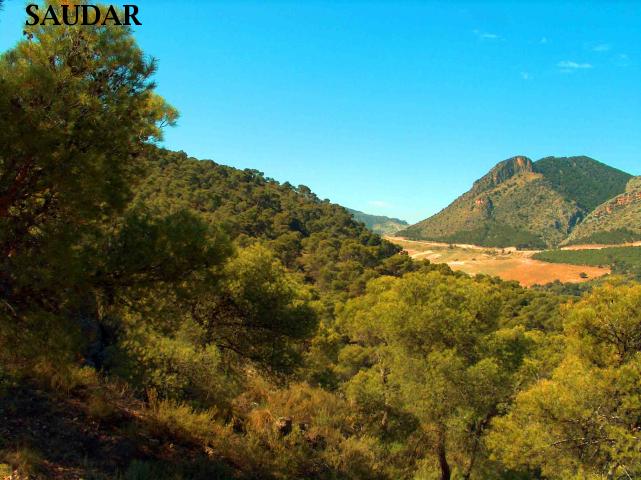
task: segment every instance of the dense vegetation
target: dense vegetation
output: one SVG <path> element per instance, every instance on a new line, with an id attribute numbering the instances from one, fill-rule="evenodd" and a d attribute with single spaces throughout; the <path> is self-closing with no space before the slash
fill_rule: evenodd
<path id="1" fill-rule="evenodd" d="M 607 244 L 617 244 L 641 240 L 641 177 L 633 177 L 629 182 L 624 193 L 606 201 L 593 210 L 585 219 L 572 233 L 564 243 L 568 244 L 594 243 Z"/>
<path id="2" fill-rule="evenodd" d="M 565 241 L 586 216 L 603 202 L 623 193 L 631 176 L 587 157 L 575 157 L 565 158 L 549 157 L 533 162 L 525 157 L 515 157 L 499 163 L 486 175 L 474 183 L 472 189 L 457 199 L 443 211 L 398 233 L 398 235 L 413 239 L 433 240 L 457 243 L 470 243 L 492 247 L 518 246 L 530 248 L 543 248 L 557 245 Z"/>
<path id="3" fill-rule="evenodd" d="M 584 211 L 591 211 L 602 203 L 616 196 L 624 191 L 631 175 L 597 161 L 591 158 L 583 156 L 575 157 L 548 157 L 540 159 L 533 164 L 534 171 L 542 174 L 549 184 L 566 198 L 571 199 Z"/>
<path id="4" fill-rule="evenodd" d="M 628 273 L 641 274 L 641 247 L 607 247 L 609 248 L 577 250 L 552 250 L 536 253 L 533 258 L 552 263 L 564 263 L 576 265 L 607 266 L 611 266 L 616 273 Z"/>
<path id="5" fill-rule="evenodd" d="M 641 241 L 641 233 L 625 228 L 617 228 L 610 230 L 595 230 L 589 233 L 585 232 L 586 229 L 581 227 L 563 244 L 568 245 L 617 245 Z"/>
<path id="6" fill-rule="evenodd" d="M 354 220 L 347 210 L 326 200 L 321 200 L 305 186 L 294 187 L 287 183 L 282 185 L 254 170 L 239 170 L 209 161 L 199 161 L 181 153 L 153 149 L 148 155 L 148 174 L 138 187 L 133 206 L 145 208 L 151 205 L 163 211 L 186 209 L 197 213 L 206 223 L 217 226 L 239 245 L 246 246 L 259 242 L 275 254 L 285 267 L 302 275 L 306 283 L 314 283 L 321 291 L 333 293 L 344 298 L 362 291 L 367 280 L 378 273 L 400 271 L 410 266 L 409 258 L 394 256 L 401 248 L 381 239 Z"/>
<path id="7" fill-rule="evenodd" d="M 13 478 L 96 479 L 500 479 L 635 478 L 641 474 L 638 439 L 641 398 L 641 286 L 614 280 L 574 299 L 553 290 L 530 290 L 493 278 L 453 273 L 445 266 L 414 262 L 352 219 L 346 209 L 317 198 L 307 187 L 280 184 L 253 170 L 238 170 L 155 147 L 164 127 L 175 120 L 177 112 L 154 93 L 153 68 L 124 27 L 35 27 L 26 30 L 26 39 L 0 57 L 0 476 Z"/>
<path id="8" fill-rule="evenodd" d="M 453 244 L 460 244 L 483 245 L 483 246 L 501 248 L 507 246 L 515 246 L 518 248 L 545 248 L 546 244 L 541 238 L 534 234 L 527 231 L 522 231 L 508 225 L 493 221 L 489 221 L 477 229 L 461 231 L 444 237 L 440 240 Z"/>
<path id="9" fill-rule="evenodd" d="M 401 219 L 378 215 L 373 215 L 351 209 L 346 210 L 358 221 L 364 224 L 369 229 L 375 233 L 382 235 L 390 235 L 408 226 L 407 222 Z"/>

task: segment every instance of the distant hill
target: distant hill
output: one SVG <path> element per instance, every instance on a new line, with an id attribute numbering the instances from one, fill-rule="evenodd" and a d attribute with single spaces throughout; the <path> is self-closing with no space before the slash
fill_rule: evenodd
<path id="1" fill-rule="evenodd" d="M 596 207 L 605 201 L 624 192 L 631 175 L 608 166 L 588 157 L 548 157 L 535 162 L 524 156 L 516 156 L 498 163 L 490 172 L 474 183 L 472 188 L 439 213 L 396 234 L 412 239 L 441 241 L 452 243 L 467 243 L 495 247 L 517 246 L 533 248 L 541 248 L 558 245 L 565 240 L 579 222 Z"/>
<path id="2" fill-rule="evenodd" d="M 641 177 L 633 177 L 628 184 L 625 192 L 601 204 L 588 215 L 583 222 L 576 227 L 564 243 L 569 244 L 617 244 L 641 240 Z"/>
<path id="3" fill-rule="evenodd" d="M 363 212 L 347 208 L 348 212 L 353 215 L 354 219 L 364 224 L 368 228 L 375 233 L 383 235 L 391 235 L 402 229 L 406 228 L 409 224 L 405 221 L 397 218 L 393 218 L 385 216 L 380 216 L 368 214 Z"/>

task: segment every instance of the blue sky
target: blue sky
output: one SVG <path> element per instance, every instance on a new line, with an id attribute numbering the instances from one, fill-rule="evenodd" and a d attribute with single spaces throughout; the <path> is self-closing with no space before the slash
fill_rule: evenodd
<path id="1" fill-rule="evenodd" d="M 356 209 L 418 221 L 443 208 L 497 162 L 519 153 L 535 159 L 550 155 L 588 155 L 634 174 L 641 174 L 641 2 L 468 2 L 291 2 L 287 3 L 139 0 L 141 26 L 135 32 L 142 49 L 159 60 L 158 91 L 182 113 L 177 127 L 166 131 L 166 146 L 240 168 L 254 168 L 277 180 L 310 186 L 319 196 Z M 6 0 L 0 19 L 0 50 L 8 48 L 19 39 L 25 16 L 23 0 Z"/>

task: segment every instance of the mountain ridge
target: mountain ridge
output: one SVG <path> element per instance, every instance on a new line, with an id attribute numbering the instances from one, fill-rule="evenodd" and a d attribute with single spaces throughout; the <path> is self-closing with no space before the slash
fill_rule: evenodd
<path id="1" fill-rule="evenodd" d="M 348 212 L 354 217 L 354 219 L 362 223 L 373 232 L 382 235 L 387 235 L 392 234 L 409 226 L 409 223 L 404 220 L 398 218 L 379 215 L 368 214 L 363 212 L 345 207 Z"/>

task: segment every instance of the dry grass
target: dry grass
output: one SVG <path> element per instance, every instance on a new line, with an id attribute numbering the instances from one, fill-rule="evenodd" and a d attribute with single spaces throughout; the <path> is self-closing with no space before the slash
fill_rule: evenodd
<path id="1" fill-rule="evenodd" d="M 38 474 L 43 463 L 43 458 L 38 452 L 31 448 L 27 447 L 21 447 L 10 451 L 2 452 L 3 461 L 7 463 L 2 465 L 2 470 L 7 471 L 12 470 L 18 474 L 26 478 L 30 478 Z M 9 478 L 14 478 L 10 476 Z"/>

